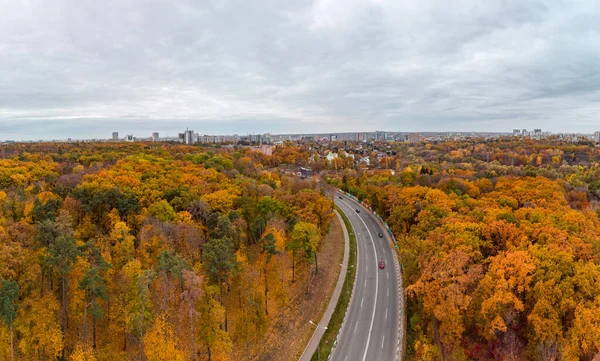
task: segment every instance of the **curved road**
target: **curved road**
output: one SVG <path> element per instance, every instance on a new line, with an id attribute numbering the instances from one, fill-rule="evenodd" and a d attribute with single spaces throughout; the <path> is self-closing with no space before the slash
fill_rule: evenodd
<path id="1" fill-rule="evenodd" d="M 399 327 L 399 288 L 397 271 L 395 265 L 393 251 L 390 247 L 390 242 L 387 233 L 374 216 L 357 202 L 342 194 L 335 193 L 335 202 L 347 216 L 351 223 L 355 233 L 358 246 L 357 278 L 355 282 L 354 291 L 343 325 L 338 336 L 338 343 L 332 354 L 331 361 L 390 361 L 398 359 L 399 349 L 398 333 Z M 385 260 L 385 269 L 379 269 L 378 260 Z M 383 233 L 383 238 L 379 238 L 379 233 Z M 361 213 L 355 212 L 357 208 Z"/>

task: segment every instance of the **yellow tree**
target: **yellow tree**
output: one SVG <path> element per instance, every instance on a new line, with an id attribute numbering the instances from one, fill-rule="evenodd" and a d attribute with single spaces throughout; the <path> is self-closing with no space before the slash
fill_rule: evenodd
<path id="1" fill-rule="evenodd" d="M 135 249 L 134 248 L 134 237 L 130 234 L 130 230 L 126 223 L 121 221 L 117 221 L 114 226 L 110 234 L 110 239 L 112 246 L 112 258 L 115 268 L 119 269 L 134 258 Z"/>
<path id="2" fill-rule="evenodd" d="M 39 359 L 40 355 L 44 359 L 54 359 L 59 356 L 63 348 L 63 337 L 60 325 L 57 320 L 57 315 L 59 311 L 59 304 L 54 296 L 50 293 L 46 293 L 43 297 L 28 297 L 22 301 L 15 324 L 15 329 L 20 333 L 20 339 L 18 346 L 23 356 L 28 360 Z"/>
<path id="3" fill-rule="evenodd" d="M 275 298 L 281 300 L 282 310 L 282 320 L 283 318 L 283 308 L 285 304 L 285 297 L 286 297 L 284 281 L 284 264 L 280 258 L 284 254 L 286 237 L 285 236 L 284 223 L 279 221 L 274 221 L 269 224 L 262 238 L 262 248 L 261 256 L 259 260 L 262 265 L 263 270 L 265 307 L 265 314 L 268 315 L 268 309 L 269 291 L 273 289 Z M 279 275 L 278 269 L 281 269 L 281 274 Z M 274 283 L 274 287 L 270 285 Z"/>
<path id="4" fill-rule="evenodd" d="M 80 343 L 79 343 L 75 346 L 74 350 L 69 359 L 71 361 L 96 361 L 97 359 L 95 351 L 91 348 Z"/>
<path id="5" fill-rule="evenodd" d="M 491 259 L 489 270 L 479 284 L 478 288 L 482 298 L 481 311 L 482 322 L 481 327 L 484 336 L 489 340 L 495 339 L 497 335 L 506 332 L 516 321 L 518 314 L 524 311 L 524 300 L 526 291 L 528 291 L 535 265 L 534 261 L 526 251 L 516 251 L 512 252 L 504 252 Z"/>
<path id="6" fill-rule="evenodd" d="M 167 323 L 164 315 L 161 315 L 156 318 L 153 326 L 146 336 L 144 342 L 145 344 L 144 353 L 148 361 L 162 361 L 166 360 L 179 361 L 184 361 L 184 353 L 178 349 L 175 335 L 171 326 Z"/>
<path id="7" fill-rule="evenodd" d="M 319 231 L 316 225 L 306 222 L 298 222 L 294 227 L 291 234 L 292 242 L 299 244 L 305 255 L 307 262 L 309 262 L 310 258 L 314 256 L 314 258 L 316 269 L 316 273 L 318 273 L 318 267 L 317 250 L 319 246 L 321 238 Z"/>
<path id="8" fill-rule="evenodd" d="M 224 310 L 220 303 L 215 298 L 218 292 L 218 286 L 206 286 L 204 292 L 202 299 L 199 306 L 199 315 L 197 321 L 197 336 L 198 342 L 206 352 L 208 361 L 222 361 L 229 360 L 232 345 L 228 333 L 221 328 L 221 321 L 224 315 Z"/>
<path id="9" fill-rule="evenodd" d="M 195 357 L 197 350 L 195 339 L 196 341 L 196 319 L 198 315 L 198 305 L 203 294 L 203 278 L 197 274 L 196 270 L 189 270 L 185 269 L 183 272 L 183 278 L 184 282 L 183 289 L 179 296 L 180 303 L 179 322 L 181 333 L 180 339 L 183 343 L 184 349 L 189 354 L 189 358 Z M 190 332 L 183 332 L 187 329 Z"/>
<path id="10" fill-rule="evenodd" d="M 333 217 L 333 206 L 331 200 L 326 197 L 322 195 L 318 195 L 315 201 L 311 205 L 312 211 L 315 215 L 317 219 L 317 226 L 320 232 L 321 236 L 325 236 L 329 230 L 329 226 L 330 222 Z"/>
<path id="11" fill-rule="evenodd" d="M 142 270 L 131 274 L 131 281 L 127 295 L 126 314 L 126 322 L 128 330 L 137 337 L 139 345 L 139 353 L 141 358 L 144 352 L 144 347 L 145 333 L 150 323 L 152 316 L 151 312 L 150 291 L 149 286 L 155 276 L 153 270 Z"/>
<path id="12" fill-rule="evenodd" d="M 212 193 L 206 194 L 201 197 L 201 200 L 207 203 L 212 210 L 215 211 L 225 213 L 229 212 L 232 209 L 234 200 L 238 197 L 238 190 L 234 188 L 230 189 L 223 189 Z"/>
<path id="13" fill-rule="evenodd" d="M 574 352 L 575 359 L 590 359 L 595 355 L 600 352 L 600 295 L 593 303 L 585 304 L 579 304 L 575 311 L 575 317 L 572 328 L 570 331 L 570 347 Z"/>
<path id="14" fill-rule="evenodd" d="M 423 256 L 420 263 L 421 271 L 421 276 L 415 283 L 407 288 L 408 294 L 420 297 L 425 312 L 434 317 L 434 323 L 439 323 L 439 335 L 441 343 L 447 346 L 453 347 L 459 343 L 464 329 L 464 322 L 465 312 L 469 308 L 472 298 L 469 291 L 481 277 L 482 267 L 472 263 L 472 259 L 463 250 L 452 250 L 447 253 L 443 252 L 429 259 Z"/>

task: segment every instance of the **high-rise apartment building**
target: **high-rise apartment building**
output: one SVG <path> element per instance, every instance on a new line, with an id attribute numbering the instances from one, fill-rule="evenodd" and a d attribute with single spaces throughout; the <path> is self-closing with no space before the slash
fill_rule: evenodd
<path id="1" fill-rule="evenodd" d="M 269 133 L 264 133 L 263 136 L 263 142 L 269 144 L 271 143 L 271 134 Z"/>
<path id="2" fill-rule="evenodd" d="M 594 134 L 594 140 L 596 143 L 600 143 L 600 131 L 595 131 Z"/>
<path id="3" fill-rule="evenodd" d="M 184 143 L 189 145 L 194 143 L 194 131 L 192 130 L 186 130 L 184 134 Z"/>
<path id="4" fill-rule="evenodd" d="M 159 141 L 159 134 L 158 132 L 154 132 L 153 134 L 152 132 L 152 141 L 154 142 Z"/>
<path id="5" fill-rule="evenodd" d="M 417 143 L 421 141 L 421 137 L 419 133 L 411 133 L 410 135 L 409 133 L 408 139 L 409 143 Z"/>
<path id="6" fill-rule="evenodd" d="M 119 139 L 119 133 L 117 132 L 113 132 L 112 135 L 112 140 L 116 141 L 117 140 Z"/>

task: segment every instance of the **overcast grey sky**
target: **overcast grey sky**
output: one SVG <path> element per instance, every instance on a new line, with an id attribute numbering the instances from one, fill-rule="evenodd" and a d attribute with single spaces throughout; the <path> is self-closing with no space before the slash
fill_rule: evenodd
<path id="1" fill-rule="evenodd" d="M 30 139 L 108 137 L 113 130 L 148 137 L 152 131 L 173 135 L 187 126 L 203 134 L 231 133 L 360 131 L 380 129 L 406 131 L 448 130 L 461 131 L 509 131 L 513 128 L 541 128 L 553 131 L 588 132 L 600 129 L 600 4 L 595 0 L 255 0 L 0 0 L 0 139 Z"/>

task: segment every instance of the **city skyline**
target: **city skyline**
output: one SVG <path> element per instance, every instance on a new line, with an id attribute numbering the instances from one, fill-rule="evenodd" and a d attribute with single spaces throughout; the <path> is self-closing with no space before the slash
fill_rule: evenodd
<path id="1" fill-rule="evenodd" d="M 59 4 L 37 0 L 26 2 L 8 1 L 0 6 L 0 139 L 39 139 L 100 137 L 119 126 L 122 133 L 162 133 L 190 126 L 215 135 L 234 128 L 239 133 L 265 132 L 360 131 L 366 129 L 396 129 L 410 131 L 504 131 L 516 128 L 544 128 L 554 132 L 593 132 L 598 121 L 600 78 L 598 35 L 600 12 L 593 1 L 576 1 L 568 4 L 535 0 L 495 2 L 463 1 L 459 5 L 434 1 L 338 0 L 295 1 L 290 3 L 213 1 L 201 3 L 181 0 L 149 6 L 140 0 L 125 3 L 65 1 Z"/>
<path id="2" fill-rule="evenodd" d="M 128 133 L 140 138 L 152 138 L 152 133 L 157 132 L 163 137 L 171 138 L 187 128 L 196 130 L 200 135 L 227 135 L 276 134 L 314 134 L 374 132 L 379 129 L 387 132 L 414 133 L 495 133 L 510 134 L 515 129 L 527 129 L 532 130 L 540 128 L 539 124 L 535 124 L 530 127 L 518 126 L 486 129 L 480 127 L 473 129 L 447 128 L 431 129 L 418 128 L 418 124 L 401 128 L 397 127 L 381 128 L 366 126 L 351 127 L 337 126 L 312 125 L 290 130 L 290 128 L 282 125 L 274 125 L 269 128 L 249 125 L 247 121 L 238 123 L 217 123 L 211 124 L 189 121 L 176 121 L 162 124 L 139 122 L 128 123 L 121 121 L 117 122 L 111 121 L 99 122 L 87 121 L 75 124 L 62 124 L 53 126 L 51 133 L 42 126 L 46 123 L 42 121 L 32 123 L 14 124 L 13 125 L 0 121 L 0 140 L 13 140 L 26 141 L 71 139 L 107 139 L 112 138 L 112 133 L 117 132 L 122 139 Z M 587 131 L 577 131 L 569 127 L 548 128 L 544 126 L 543 130 L 556 134 L 592 134 L 597 131 L 600 126 L 593 125 Z M 27 126 L 25 131 L 23 125 Z"/>
<path id="3" fill-rule="evenodd" d="M 150 135 L 131 132 L 112 131 L 108 136 L 75 138 L 71 137 L 44 139 L 0 139 L 0 143 L 26 142 L 101 141 L 138 142 L 150 141 L 154 142 L 163 141 L 176 141 L 187 144 L 210 144 L 214 143 L 221 144 L 241 143 L 246 144 L 277 144 L 283 140 L 302 141 L 347 141 L 369 142 L 376 141 L 398 141 L 402 142 L 433 141 L 459 139 L 463 139 L 467 137 L 478 137 L 488 139 L 511 136 L 538 139 L 553 137 L 570 142 L 578 142 L 582 140 L 592 140 L 600 144 L 600 131 L 596 131 L 584 133 L 574 132 L 565 132 L 557 133 L 539 128 L 531 129 L 517 128 L 510 131 L 496 132 L 456 131 L 431 131 L 417 132 L 390 130 L 370 130 L 355 132 L 314 132 L 298 133 L 294 132 L 280 133 L 265 132 L 261 133 L 203 133 L 187 127 L 182 132 L 178 131 L 173 135 L 153 131 Z"/>

